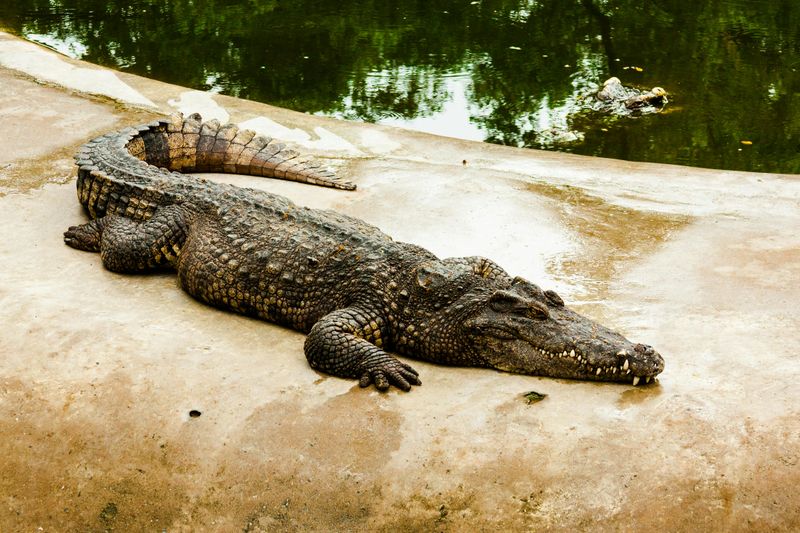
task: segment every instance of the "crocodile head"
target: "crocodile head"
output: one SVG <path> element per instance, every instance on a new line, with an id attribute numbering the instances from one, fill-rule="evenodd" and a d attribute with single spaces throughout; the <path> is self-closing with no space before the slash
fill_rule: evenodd
<path id="1" fill-rule="evenodd" d="M 522 278 L 515 278 L 510 287 L 488 290 L 484 288 L 464 294 L 462 298 L 473 300 L 466 307 L 470 311 L 459 319 L 460 349 L 469 351 L 472 359 L 490 367 L 505 371 L 562 378 L 631 383 L 635 385 L 649 382 L 664 369 L 664 362 L 661 356 L 649 346 L 633 343 L 621 335 L 567 308 L 561 298 L 553 291 L 546 291 Z"/>

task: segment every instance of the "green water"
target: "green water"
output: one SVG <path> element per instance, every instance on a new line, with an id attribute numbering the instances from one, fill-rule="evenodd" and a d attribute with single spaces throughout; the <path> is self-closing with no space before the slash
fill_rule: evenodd
<path id="1" fill-rule="evenodd" d="M 507 0 L 427 0 L 423 1 L 315 0 L 1 0 L 0 26 L 91 62 L 199 89 L 212 90 L 306 112 L 408 127 L 456 137 L 608 157 L 729 169 L 800 173 L 800 1 L 796 0 L 630 0 L 517 1 Z M 633 87 L 663 86 L 672 96 L 664 112 L 640 117 L 616 117 L 588 111 L 582 96 L 612 74 Z"/>

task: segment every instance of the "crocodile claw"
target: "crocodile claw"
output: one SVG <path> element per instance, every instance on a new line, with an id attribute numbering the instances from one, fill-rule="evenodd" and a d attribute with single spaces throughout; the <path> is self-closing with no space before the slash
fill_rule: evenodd
<path id="1" fill-rule="evenodd" d="M 373 382 L 379 391 L 386 391 L 392 385 L 406 392 L 411 390 L 412 385 L 421 385 L 421 381 L 418 376 L 418 372 L 409 365 L 400 362 L 396 360 L 390 361 L 383 361 L 367 369 L 362 375 L 359 381 L 359 386 L 363 388 L 367 387 Z"/>
<path id="2" fill-rule="evenodd" d="M 95 219 L 86 224 L 70 227 L 64 233 L 64 242 L 71 247 L 80 250 L 94 252 L 100 251 L 101 229 L 99 224 Z"/>

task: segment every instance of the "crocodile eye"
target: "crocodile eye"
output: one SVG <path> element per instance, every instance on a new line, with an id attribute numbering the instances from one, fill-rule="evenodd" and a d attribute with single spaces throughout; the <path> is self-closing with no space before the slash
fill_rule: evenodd
<path id="1" fill-rule="evenodd" d="M 539 319 L 546 319 L 550 316 L 548 311 L 546 307 L 536 302 L 532 302 L 528 304 L 527 315 L 532 318 Z"/>
<path id="2" fill-rule="evenodd" d="M 533 299 L 528 299 L 511 292 L 503 290 L 498 290 L 489 298 L 489 306 L 498 313 L 511 314 L 527 318 L 541 319 L 545 319 L 549 317 L 549 313 L 546 306 Z"/>
<path id="3" fill-rule="evenodd" d="M 489 298 L 489 306 L 495 311 L 501 313 L 517 313 L 524 312 L 528 307 L 528 303 L 525 299 L 514 293 L 504 290 L 498 290 Z"/>

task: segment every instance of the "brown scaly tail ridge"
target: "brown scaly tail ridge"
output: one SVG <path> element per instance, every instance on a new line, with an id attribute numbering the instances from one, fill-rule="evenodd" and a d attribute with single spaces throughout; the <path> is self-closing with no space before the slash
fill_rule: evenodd
<path id="1" fill-rule="evenodd" d="M 194 184 L 181 173 L 204 172 L 233 173 L 281 179 L 346 190 L 354 190 L 356 185 L 338 179 L 335 174 L 310 157 L 303 156 L 274 139 L 257 135 L 253 131 L 244 130 L 233 124 L 222 125 L 216 119 L 204 123 L 198 113 L 185 118 L 180 114 L 146 124 L 107 134 L 92 140 L 81 148 L 75 157 L 79 169 L 77 183 L 79 200 L 93 219 L 109 213 L 119 213 L 134 219 L 148 219 L 158 205 L 167 205 L 180 200 L 181 190 L 194 189 Z"/>
<path id="2" fill-rule="evenodd" d="M 347 190 L 355 190 L 355 184 L 339 181 L 334 174 L 314 159 L 300 154 L 274 139 L 257 135 L 253 131 L 240 129 L 236 124 L 221 125 L 217 119 L 204 122 L 199 114 L 195 113 L 185 119 L 179 114 L 173 115 L 170 120 L 160 120 L 155 127 L 149 125 L 148 130 L 140 135 L 140 141 L 135 138 L 127 145 L 130 153 L 152 165 L 180 172 L 212 172 L 233 173 L 282 179 Z"/>

